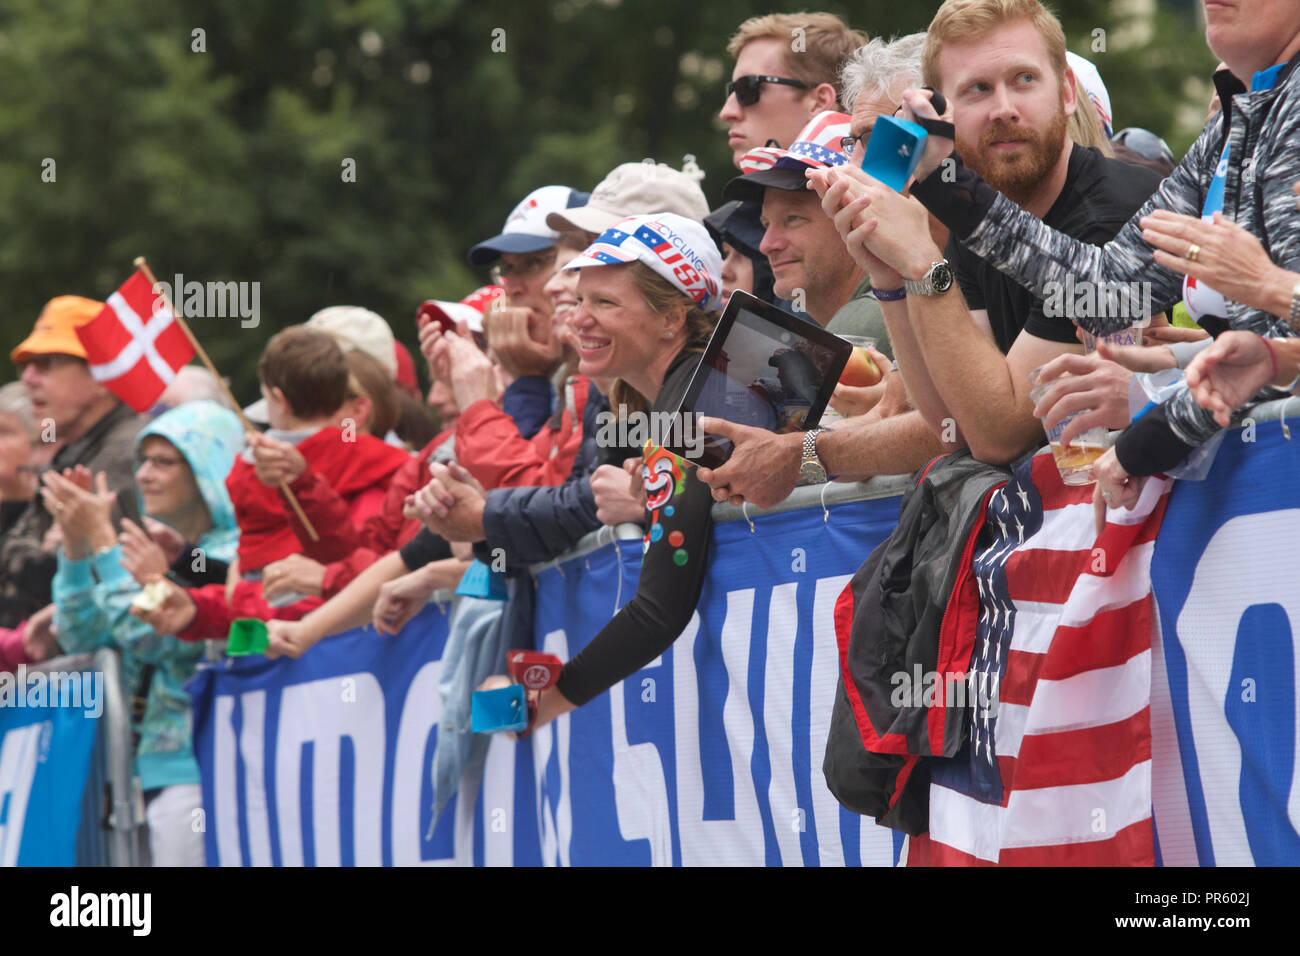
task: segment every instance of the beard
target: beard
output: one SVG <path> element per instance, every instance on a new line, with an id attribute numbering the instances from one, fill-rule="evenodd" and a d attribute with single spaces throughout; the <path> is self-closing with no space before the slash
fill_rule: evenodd
<path id="1" fill-rule="evenodd" d="M 1067 116 L 1059 107 L 1047 130 L 1041 135 L 1030 129 L 1001 121 L 995 122 L 982 132 L 977 143 L 958 138 L 957 149 L 967 166 L 973 169 L 991 186 L 1019 205 L 1024 205 L 1047 177 L 1060 156 L 1067 128 Z M 1019 140 L 1027 145 L 1016 154 L 1007 156 L 994 150 L 993 143 Z"/>

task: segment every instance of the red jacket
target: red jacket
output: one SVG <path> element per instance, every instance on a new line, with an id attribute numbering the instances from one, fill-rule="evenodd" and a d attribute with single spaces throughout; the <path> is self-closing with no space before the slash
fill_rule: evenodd
<path id="1" fill-rule="evenodd" d="M 356 435 L 353 441 L 344 441 L 342 430 L 326 426 L 296 445 L 308 462 L 305 471 L 289 485 L 320 538 L 314 543 L 278 488 L 269 487 L 257 479 L 253 466 L 239 456 L 226 480 L 240 531 L 238 554 L 241 573 L 257 570 L 290 554 L 300 552 L 322 563 L 339 560 L 357 546 L 360 526 L 382 507 L 384 492 L 393 474 L 410 459 L 408 453 L 369 435 Z"/>
<path id="2" fill-rule="evenodd" d="M 411 540 L 423 526 L 419 521 L 404 517 L 405 498 L 427 484 L 431 477 L 428 461 L 433 452 L 454 434 L 449 428 L 440 434 L 401 467 L 394 475 L 388 487 L 381 509 L 367 518 L 360 534 L 360 546 L 344 559 L 327 564 L 322 591 L 323 598 L 328 600 L 341 590 L 366 568 L 386 554 L 399 548 Z"/>
<path id="3" fill-rule="evenodd" d="M 307 461 L 307 469 L 289 485 L 320 539 L 314 543 L 285 499 L 281 490 L 264 485 L 241 455 L 226 479 L 240 530 L 239 573 L 253 571 L 297 552 L 325 564 L 351 556 L 360 545 L 360 528 L 382 508 L 386 490 L 394 473 L 410 460 L 408 453 L 364 433 L 346 442 L 340 429 L 327 426 L 296 445 Z M 324 602 L 313 596 L 276 609 L 265 602 L 260 581 L 239 580 L 228 604 L 224 585 L 216 584 L 188 590 L 196 605 L 197 615 L 189 628 L 177 636 L 183 640 L 225 637 L 234 618 L 298 619 Z"/>
<path id="4" fill-rule="evenodd" d="M 456 459 L 487 489 L 531 486 L 558 486 L 568 478 L 582 441 L 583 412 L 590 384 L 586 377 L 575 375 L 568 378 L 563 406 L 531 440 L 523 438 L 509 415 L 493 402 L 481 400 L 472 404 L 459 415 L 455 428 Z"/>

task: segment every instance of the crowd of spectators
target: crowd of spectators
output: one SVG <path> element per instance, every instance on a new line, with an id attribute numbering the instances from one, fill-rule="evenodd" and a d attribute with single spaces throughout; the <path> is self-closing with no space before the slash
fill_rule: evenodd
<path id="1" fill-rule="evenodd" d="M 77 333 L 104 305 L 72 294 L 53 297 L 10 356 L 21 380 L 0 388 L 0 668 L 113 645 L 122 651 L 124 688 L 137 704 L 137 755 L 154 863 L 202 864 L 203 850 L 188 821 L 201 802 L 184 684 L 206 657 L 217 657 L 235 618 L 267 621 L 271 656 L 301 656 L 327 636 L 371 622 L 380 636 L 398 633 L 438 590 L 455 589 L 474 566 L 504 588 L 505 602 L 466 601 L 452 629 L 495 645 L 469 669 L 462 688 L 501 686 L 505 648 L 532 646 L 532 591 L 526 572 L 605 525 L 643 524 L 646 553 L 636 593 L 537 700 L 535 727 L 589 701 L 663 652 L 688 623 L 704 582 L 714 501 L 776 506 L 801 482 L 913 473 L 940 455 L 965 450 L 979 461 L 1008 465 L 1043 447 L 1047 427 L 1075 414 L 1062 440 L 1098 425 L 1119 435 L 1097 464 L 1098 512 L 1134 505 L 1144 477 L 1170 471 L 1255 402 L 1294 392 L 1300 380 L 1300 76 L 1300 10 L 1286 0 L 1210 9 L 1208 44 L 1223 61 L 1206 130 L 1180 163 L 1159 136 L 1131 126 L 1113 134 L 1110 99 L 1096 67 L 1069 51 L 1058 20 L 1035 0 L 945 0 L 926 33 L 885 40 L 889 24 L 871 24 L 874 39 L 829 14 L 774 14 L 746 20 L 726 48 L 735 63 L 720 114 L 738 174 L 707 197 L 695 167 L 624 162 L 590 189 L 545 184 L 518 200 L 499 233 L 467 249 L 491 281 L 459 302 L 425 302 L 415 320 L 431 387 L 423 401 L 414 363 L 386 319 L 362 307 L 333 305 L 265 341 L 257 363 L 261 398 L 242 411 L 263 430 L 246 430 L 221 383 L 200 366 L 183 368 L 150 413 L 138 416 L 93 377 Z M 602 440 L 601 417 L 676 411 L 726 300 L 740 289 L 838 334 L 872 337 L 880 384 L 835 389 L 836 427 L 789 435 L 711 418 L 702 425 L 735 444 L 729 461 L 710 470 L 656 446 L 624 447 Z M 952 138 L 932 133 L 908 189 L 896 192 L 861 169 L 873 127 L 887 116 L 952 123 Z M 1152 309 L 1122 319 L 1048 309 L 1050 282 L 1148 283 Z M 1134 375 L 1185 368 L 1184 384 L 1161 404 L 1131 419 Z M 1102 336 L 1142 324 L 1142 346 L 1083 348 L 1080 331 Z"/>

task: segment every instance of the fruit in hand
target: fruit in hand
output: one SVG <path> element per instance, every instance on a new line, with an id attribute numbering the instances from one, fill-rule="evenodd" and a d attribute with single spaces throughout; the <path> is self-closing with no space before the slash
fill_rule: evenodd
<path id="1" fill-rule="evenodd" d="M 881 374 L 876 364 L 864 350 L 855 348 L 849 358 L 839 380 L 840 385 L 855 387 L 867 387 L 876 385 L 881 379 Z"/>

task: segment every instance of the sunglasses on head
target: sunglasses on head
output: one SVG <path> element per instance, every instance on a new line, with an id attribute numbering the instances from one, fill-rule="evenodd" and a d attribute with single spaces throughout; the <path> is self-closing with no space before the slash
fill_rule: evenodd
<path id="1" fill-rule="evenodd" d="M 726 97 L 735 92 L 738 103 L 743 107 L 751 106 L 758 102 L 761 94 L 761 88 L 764 83 L 791 86 L 801 89 L 808 89 L 807 84 L 794 79 L 765 75 L 747 75 L 733 79 L 726 84 Z"/>

